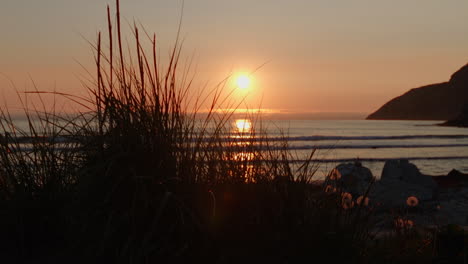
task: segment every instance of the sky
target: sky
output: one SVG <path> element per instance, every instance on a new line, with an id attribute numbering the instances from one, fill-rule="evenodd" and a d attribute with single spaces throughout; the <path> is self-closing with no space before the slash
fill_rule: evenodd
<path id="1" fill-rule="evenodd" d="M 240 107 L 269 109 L 293 112 L 353 112 L 370 113 L 389 100 L 413 88 L 428 84 L 447 81 L 450 75 L 468 62 L 468 1 L 464 0 L 281 0 L 186 0 L 182 10 L 182 0 L 121 0 L 121 8 L 125 27 L 135 21 L 144 25 L 147 31 L 156 33 L 161 57 L 166 57 L 175 39 L 180 17 L 183 10 L 181 36 L 184 40 L 182 62 L 194 58 L 195 89 L 214 86 L 226 77 L 244 72 L 249 73 L 264 65 L 252 75 L 251 86 L 247 91 L 233 93 L 234 99 L 244 99 L 245 103 Z M 39 90 L 56 91 L 86 96 L 86 91 L 81 82 L 87 75 L 86 70 L 94 71 L 92 51 L 87 40 L 95 41 L 98 30 L 106 31 L 106 4 L 115 10 L 112 0 L 1 0 L 0 17 L 0 102 L 12 111 L 19 108 L 16 91 L 33 90 L 33 81 Z M 60 105 L 65 111 L 80 109 L 69 102 Z M 129 42 L 132 35 L 126 34 Z"/>

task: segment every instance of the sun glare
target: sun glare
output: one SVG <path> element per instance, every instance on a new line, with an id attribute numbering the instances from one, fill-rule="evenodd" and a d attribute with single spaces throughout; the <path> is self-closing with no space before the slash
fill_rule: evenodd
<path id="1" fill-rule="evenodd" d="M 249 88 L 251 81 L 249 77 L 250 76 L 245 75 L 241 75 L 237 77 L 236 82 L 237 83 L 237 87 L 241 89 L 245 89 Z"/>
<path id="2" fill-rule="evenodd" d="M 245 133 L 247 133 L 251 131 L 252 123 L 247 119 L 237 119 L 235 122 L 236 126 L 238 130 L 238 132 Z"/>

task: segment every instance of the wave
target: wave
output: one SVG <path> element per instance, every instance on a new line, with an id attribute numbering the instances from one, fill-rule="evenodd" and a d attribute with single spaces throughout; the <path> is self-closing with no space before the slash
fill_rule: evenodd
<path id="1" fill-rule="evenodd" d="M 431 145 L 425 144 L 427 145 L 304 145 L 282 146 L 265 146 L 259 145 L 235 146 L 218 146 L 207 149 L 230 149 L 235 151 L 237 150 L 242 151 L 243 148 L 247 147 L 261 151 L 266 150 L 280 150 L 284 149 L 289 150 L 327 150 L 350 149 L 389 149 L 408 148 L 412 149 L 417 148 L 449 148 L 464 147 L 468 147 L 468 144 L 437 144 Z M 62 146 L 56 144 L 55 150 L 61 151 L 70 149 L 70 147 L 65 144 L 64 146 L 62 142 Z M 24 151 L 30 151 L 34 149 L 27 144 L 23 143 L 21 150 Z"/>
<path id="2" fill-rule="evenodd" d="M 417 139 L 468 139 L 468 135 L 411 135 L 389 136 L 327 136 L 318 135 L 314 136 L 308 136 L 286 137 L 278 137 L 268 138 L 269 141 L 279 141 L 283 140 L 292 141 L 316 141 L 335 140 L 339 141 L 346 140 L 394 140 Z"/>
<path id="3" fill-rule="evenodd" d="M 384 162 L 392 160 L 407 160 L 411 161 L 420 160 L 468 160 L 468 156 L 443 156 L 441 157 L 409 157 L 387 158 L 355 158 L 353 159 L 349 158 L 327 159 L 312 159 L 311 162 L 324 163 L 336 163 L 353 162 L 357 161 L 366 162 Z M 305 159 L 292 159 L 294 160 L 290 160 L 290 162 L 297 163 L 301 163 L 309 161 Z"/>
<path id="4" fill-rule="evenodd" d="M 265 146 L 254 144 L 249 144 L 247 145 L 217 146 L 205 148 L 208 149 L 223 149 L 237 151 L 242 151 L 247 148 L 252 150 L 254 149 L 259 151 L 274 150 L 329 150 L 352 149 L 407 149 L 430 148 L 447 148 L 468 147 L 468 144 L 435 144 L 431 145 L 427 144 L 423 145 L 362 145 L 309 145 L 275 146 Z"/>
<path id="5" fill-rule="evenodd" d="M 325 135 L 303 136 L 286 136 L 282 137 L 272 136 L 254 136 L 248 133 L 234 133 L 232 134 L 223 134 L 221 140 L 226 141 L 236 141 L 240 142 L 244 141 L 249 142 L 263 142 L 267 141 L 272 142 L 284 141 L 288 142 L 309 141 L 360 141 L 383 140 L 397 140 L 420 139 L 468 139 L 468 135 L 461 135 L 463 134 L 455 135 L 411 135 L 389 136 L 331 136 Z M 212 140 L 208 136 L 202 140 L 208 141 Z"/>
<path id="6" fill-rule="evenodd" d="M 316 163 L 343 163 L 354 162 L 358 161 L 361 162 L 374 163 L 378 163 L 390 161 L 395 160 L 406 160 L 410 161 L 427 160 L 439 161 L 450 160 L 468 160 L 468 156 L 443 156 L 441 157 L 407 157 L 385 158 L 337 158 L 333 159 L 329 158 L 329 159 L 325 158 L 321 159 L 289 159 L 287 163 L 305 163 L 309 162 Z M 277 160 L 260 159 L 258 160 L 252 159 L 248 162 L 257 163 L 265 163 L 272 162 L 274 163 L 279 161 Z M 244 162 L 246 161 L 240 160 L 237 162 Z"/>
<path id="7" fill-rule="evenodd" d="M 287 136 L 283 137 L 267 136 L 253 137 L 248 133 L 235 133 L 225 135 L 220 139 L 224 141 L 252 141 L 250 142 L 268 141 L 272 142 L 279 141 L 287 141 L 291 142 L 304 141 L 345 141 L 356 140 L 360 141 L 373 140 L 395 140 L 418 139 L 468 139 L 468 135 L 459 134 L 457 135 L 410 135 L 388 136 L 331 136 L 325 135 L 303 136 Z M 78 142 L 79 138 L 69 136 L 47 137 L 48 136 L 40 137 L 19 136 L 21 137 L 15 137 L 14 142 L 23 143 L 31 143 L 40 140 L 43 142 L 65 143 L 72 142 Z M 208 141 L 212 141 L 211 137 L 206 137 L 201 140 Z M 194 136 L 194 141 L 200 140 L 195 137 Z"/>
<path id="8" fill-rule="evenodd" d="M 300 150 L 321 149 L 380 149 L 403 148 L 439 148 L 462 147 L 468 147 L 468 144 L 436 144 L 432 145 L 304 145 L 292 146 L 288 146 L 287 149 L 294 150 Z M 284 147 L 278 147 L 282 149 Z"/>

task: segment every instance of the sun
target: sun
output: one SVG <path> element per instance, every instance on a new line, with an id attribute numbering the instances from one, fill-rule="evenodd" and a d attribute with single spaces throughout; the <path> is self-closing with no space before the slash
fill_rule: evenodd
<path id="1" fill-rule="evenodd" d="M 236 80 L 237 87 L 241 89 L 246 89 L 250 87 L 251 81 L 250 77 L 248 75 L 242 74 L 243 75 L 239 75 Z"/>

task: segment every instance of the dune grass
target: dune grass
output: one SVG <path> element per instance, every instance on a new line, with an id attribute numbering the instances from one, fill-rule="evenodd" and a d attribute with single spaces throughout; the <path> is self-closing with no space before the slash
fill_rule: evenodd
<path id="1" fill-rule="evenodd" d="M 305 260 L 318 261 L 324 258 L 331 262 L 340 261 L 362 263 L 377 258 L 371 249 L 372 233 L 371 209 L 362 205 L 344 209 L 341 192 L 325 192 L 322 186 L 312 182 L 318 167 L 310 159 L 299 166 L 292 166 L 287 140 L 269 142 L 267 133 L 261 129 L 261 119 L 254 115 L 248 117 L 258 123 L 248 132 L 233 131 L 230 125 L 234 112 L 223 114 L 216 113 L 217 108 L 231 109 L 236 103 L 223 96 L 226 79 L 205 96 L 191 97 L 192 79 L 179 64 L 182 48 L 178 38 L 165 67 L 159 65 L 155 36 L 133 26 L 134 45 L 129 47 L 123 44 L 118 0 L 115 19 L 107 8 L 108 42 L 105 46 L 100 32 L 94 46 L 96 66 L 95 77 L 87 87 L 91 95 L 89 99 L 72 99 L 77 103 L 88 106 L 89 111 L 72 117 L 63 117 L 43 109 L 24 112 L 29 124 L 27 131 L 20 131 L 6 109 L 0 113 L 1 134 L 0 139 L 0 251 L 6 260 L 19 263 L 92 262 L 135 263 L 171 262 L 185 260 L 218 263 L 259 262 L 293 263 Z M 143 49 L 142 38 L 149 42 L 150 51 Z M 209 108 L 205 114 L 199 110 L 208 102 Z"/>

